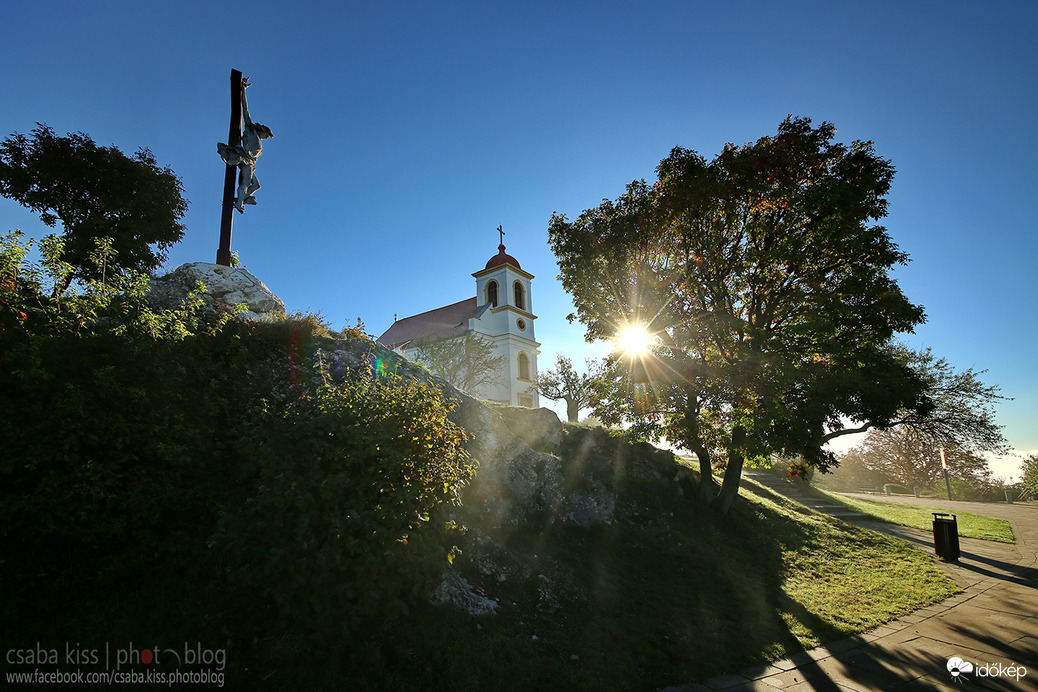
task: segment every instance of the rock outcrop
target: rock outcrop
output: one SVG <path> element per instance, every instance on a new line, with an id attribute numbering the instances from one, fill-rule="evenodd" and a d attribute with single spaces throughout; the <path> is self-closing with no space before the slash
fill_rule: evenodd
<path id="1" fill-rule="evenodd" d="M 445 606 L 463 610 L 474 616 L 480 616 L 494 614 L 499 604 L 494 600 L 487 597 L 472 586 L 449 565 L 444 571 L 441 582 L 434 592 L 431 600 L 436 605 Z"/>
<path id="2" fill-rule="evenodd" d="M 431 384 L 456 403 L 450 418 L 472 435 L 465 448 L 479 464 L 476 479 L 464 490 L 464 504 L 470 508 L 477 508 L 482 522 L 496 525 L 521 523 L 535 513 L 560 511 L 566 500 L 562 486 L 561 461 L 554 454 L 532 448 L 506 424 L 501 412 L 458 390 L 444 380 L 434 376 L 424 368 L 374 342 L 361 338 L 335 342 L 333 347 L 323 351 L 320 356 L 335 376 L 346 376 L 347 371 L 371 373 L 376 366 L 381 372 L 416 378 Z M 561 425 L 553 412 L 543 409 L 559 428 L 561 434 Z"/>
<path id="3" fill-rule="evenodd" d="M 368 339 L 323 340 L 314 343 L 315 354 L 334 377 L 351 377 L 361 373 L 412 377 L 431 384 L 456 403 L 450 418 L 472 436 L 465 447 L 479 465 L 474 478 L 464 490 L 454 518 L 467 529 L 460 540 L 461 562 L 447 569 L 432 602 L 480 615 L 492 615 L 498 604 L 497 595 L 518 588 L 536 590 L 536 609 L 549 614 L 561 602 L 583 598 L 570 571 L 545 556 L 530 555 L 509 547 L 509 536 L 539 534 L 551 527 L 575 532 L 625 522 L 645 522 L 654 510 L 644 505 L 666 495 L 696 497 L 693 472 L 676 460 L 673 454 L 644 443 L 631 443 L 603 428 L 562 424 L 552 410 L 488 405 L 467 395 L 420 366 Z"/>
<path id="4" fill-rule="evenodd" d="M 182 265 L 167 275 L 152 280 L 148 301 L 156 308 L 165 309 L 176 307 L 185 296 L 195 288 L 199 281 L 207 287 L 203 297 L 212 307 L 218 303 L 225 306 L 245 304 L 249 310 L 243 315 L 247 319 L 258 319 L 267 314 L 285 314 L 285 304 L 265 284 L 244 268 L 197 262 Z"/>
<path id="5" fill-rule="evenodd" d="M 692 471 L 676 461 L 673 453 L 642 443 L 631 443 L 603 428 L 564 425 L 552 410 L 489 405 L 460 391 L 416 364 L 374 342 L 362 339 L 340 340 L 320 355 L 332 372 L 343 377 L 347 371 L 371 373 L 375 368 L 431 383 L 456 403 L 450 418 L 472 436 L 465 447 L 479 465 L 475 478 L 463 492 L 463 501 L 468 511 L 476 513 L 482 526 L 518 525 L 534 519 L 587 527 L 614 522 L 618 496 L 629 483 L 653 483 L 683 494 L 691 489 Z"/>

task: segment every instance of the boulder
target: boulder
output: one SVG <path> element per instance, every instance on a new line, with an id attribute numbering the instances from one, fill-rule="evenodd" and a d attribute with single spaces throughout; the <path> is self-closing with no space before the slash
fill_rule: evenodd
<path id="1" fill-rule="evenodd" d="M 474 616 L 491 615 L 495 613 L 498 606 L 498 602 L 486 596 L 472 586 L 449 565 L 444 570 L 441 582 L 432 595 L 431 601 L 435 605 L 451 607 L 465 611 Z"/>
<path id="2" fill-rule="evenodd" d="M 463 493 L 465 502 L 477 506 L 486 522 L 518 524 L 525 522 L 532 514 L 545 512 L 555 514 L 563 498 L 563 482 L 560 461 L 555 455 L 532 449 L 519 437 L 510 431 L 497 411 L 466 395 L 455 390 L 447 392 L 458 404 L 450 417 L 471 435 L 466 449 L 480 463 L 476 476 Z"/>
<path id="3" fill-rule="evenodd" d="M 168 309 L 176 307 L 185 296 L 200 282 L 207 287 L 203 297 L 210 305 L 219 304 L 229 306 L 244 304 L 249 310 L 243 316 L 247 319 L 257 319 L 267 314 L 285 314 L 285 304 L 265 284 L 244 268 L 197 262 L 182 265 L 167 275 L 150 280 L 149 302 L 157 309 Z"/>
<path id="4" fill-rule="evenodd" d="M 534 449 L 551 452 L 555 451 L 562 440 L 564 431 L 563 425 L 554 411 L 546 408 L 535 409 L 513 406 L 495 406 L 495 410 L 502 416 L 506 425 L 512 433 L 522 438 L 525 443 Z"/>

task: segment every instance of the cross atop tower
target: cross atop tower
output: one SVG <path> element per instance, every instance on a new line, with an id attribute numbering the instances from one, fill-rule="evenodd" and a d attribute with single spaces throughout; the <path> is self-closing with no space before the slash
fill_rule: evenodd
<path id="1" fill-rule="evenodd" d="M 504 245 L 503 240 L 505 233 L 502 229 L 502 225 L 499 225 L 497 229 L 500 235 L 500 245 L 502 246 Z"/>

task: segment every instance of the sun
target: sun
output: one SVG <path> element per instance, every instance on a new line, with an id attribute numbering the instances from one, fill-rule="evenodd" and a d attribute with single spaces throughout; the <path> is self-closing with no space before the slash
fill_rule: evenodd
<path id="1" fill-rule="evenodd" d="M 636 324 L 632 324 L 625 327 L 618 332 L 615 338 L 616 343 L 620 350 L 626 355 L 642 355 L 647 353 L 652 343 L 652 337 L 644 327 Z"/>

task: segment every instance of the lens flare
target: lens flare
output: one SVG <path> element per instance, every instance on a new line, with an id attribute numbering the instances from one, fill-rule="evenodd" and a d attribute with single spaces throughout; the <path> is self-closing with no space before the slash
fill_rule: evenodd
<path id="1" fill-rule="evenodd" d="M 652 336 L 642 325 L 633 324 L 625 327 L 618 332 L 616 336 L 616 344 L 624 354 L 631 355 L 641 355 L 647 353 L 652 343 Z"/>

